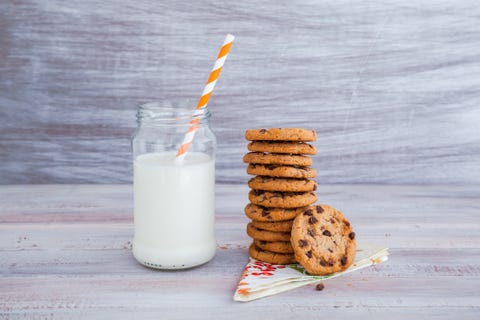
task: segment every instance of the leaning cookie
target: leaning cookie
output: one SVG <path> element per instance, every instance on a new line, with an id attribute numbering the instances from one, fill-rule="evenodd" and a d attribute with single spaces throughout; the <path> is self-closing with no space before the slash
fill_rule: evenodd
<path id="1" fill-rule="evenodd" d="M 298 214 L 302 213 L 309 208 L 308 206 L 304 207 L 296 208 L 271 208 L 263 207 L 250 203 L 246 205 L 244 211 L 246 216 L 251 219 L 257 221 L 267 221 L 265 222 L 280 221 L 291 220 L 295 218 Z"/>
<path id="2" fill-rule="evenodd" d="M 253 242 L 249 248 L 249 254 L 252 258 L 269 263 L 274 264 L 289 264 L 296 263 L 295 259 L 293 254 L 289 253 L 278 253 L 265 250 L 258 248 Z"/>
<path id="3" fill-rule="evenodd" d="M 297 178 L 316 178 L 316 170 L 310 167 L 294 166 L 279 165 L 265 164 L 256 164 L 250 163 L 247 168 L 247 173 L 251 175 L 257 175 L 274 177 Z"/>
<path id="4" fill-rule="evenodd" d="M 253 129 L 247 130 L 245 134 L 245 139 L 253 141 L 258 140 L 281 141 L 316 141 L 317 135 L 315 131 L 301 128 L 270 128 L 268 129 Z"/>
<path id="5" fill-rule="evenodd" d="M 295 254 L 295 258 L 310 274 L 317 275 L 324 275 L 345 270 L 352 264 L 355 257 L 356 249 L 355 233 L 353 232 L 349 221 L 345 218 L 341 212 L 327 205 L 321 205 L 313 206 L 309 209 L 295 218 L 291 234 L 291 243 Z"/>
<path id="6" fill-rule="evenodd" d="M 317 197 L 315 192 L 296 193 L 292 192 L 274 192 L 258 190 L 251 190 L 249 193 L 249 198 L 250 202 L 257 205 L 266 207 L 283 208 L 294 208 L 303 207 L 311 204 L 317 201 Z"/>
<path id="7" fill-rule="evenodd" d="M 317 184 L 314 180 L 304 179 L 279 178 L 264 176 L 257 176 L 249 180 L 248 185 L 252 189 L 269 191 L 292 192 L 304 192 L 315 191 L 317 188 Z"/>
<path id="8" fill-rule="evenodd" d="M 247 145 L 248 150 L 255 152 L 282 153 L 280 154 L 299 154 L 316 155 L 317 151 L 316 147 L 310 144 L 301 142 L 275 141 L 253 141 Z"/>
<path id="9" fill-rule="evenodd" d="M 268 164 L 284 165 L 299 166 L 310 166 L 312 163 L 312 158 L 307 156 L 299 155 L 279 154 L 256 152 L 248 152 L 243 158 L 243 162 L 247 163 Z"/>

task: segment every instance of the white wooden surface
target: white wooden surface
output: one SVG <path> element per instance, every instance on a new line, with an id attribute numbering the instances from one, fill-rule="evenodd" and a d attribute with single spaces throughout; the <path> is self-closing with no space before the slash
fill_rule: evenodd
<path id="1" fill-rule="evenodd" d="M 309 0 L 283 1 L 275 0 L 199 0 L 195 1 L 151 0 L 90 0 L 74 1 L 52 0 L 0 0 L 0 184 L 58 183 L 127 183 L 131 181 L 131 157 L 129 140 L 135 126 L 134 110 L 137 104 L 152 100 L 175 100 L 189 96 L 198 97 L 224 35 L 229 32 L 238 36 L 210 103 L 213 112 L 212 125 L 219 142 L 217 181 L 232 183 L 245 182 L 244 168 L 239 160 L 245 151 L 243 132 L 247 127 L 300 126 L 315 129 L 319 132 L 317 163 L 323 183 L 386 183 L 391 184 L 480 183 L 480 114 L 478 89 L 480 85 L 480 5 L 474 0 L 403 1 Z"/>
<path id="2" fill-rule="evenodd" d="M 342 210 L 350 219 L 361 243 L 378 243 L 390 248 L 391 256 L 388 262 L 339 279 L 330 280 L 323 291 L 318 292 L 311 286 L 245 304 L 232 301 L 232 295 L 247 259 L 247 246 L 250 241 L 244 230 L 247 219 L 242 212 L 247 200 L 247 190 L 245 186 L 217 185 L 217 223 L 218 251 L 213 261 L 198 268 L 185 271 L 171 272 L 150 270 L 137 264 L 131 255 L 132 221 L 132 188 L 128 185 L 48 185 L 26 186 L 0 186 L 0 318 L 11 319 L 133 318 L 138 319 L 335 319 L 345 318 L 368 319 L 479 319 L 480 312 L 480 188 L 472 186 L 410 186 L 322 185 L 318 191 L 320 202 L 330 204 Z"/>

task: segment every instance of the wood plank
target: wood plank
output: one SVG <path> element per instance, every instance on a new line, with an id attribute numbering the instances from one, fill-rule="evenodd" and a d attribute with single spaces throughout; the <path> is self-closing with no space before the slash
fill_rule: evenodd
<path id="1" fill-rule="evenodd" d="M 299 316 L 306 319 L 323 319 L 327 317 L 334 319 L 350 318 L 363 319 L 390 319 L 394 320 L 431 318 L 445 320 L 451 320 L 453 314 L 465 320 L 477 320 L 479 311 L 477 308 L 451 307 L 452 314 L 446 313 L 443 309 L 435 307 L 416 307 L 406 308 L 372 307 L 360 309 L 349 306 L 345 307 L 339 306 L 318 306 L 315 301 L 314 304 L 303 309 L 291 306 L 286 313 L 284 308 L 280 310 L 284 313 L 278 315 L 268 306 L 255 308 L 254 312 L 249 312 L 251 306 L 245 311 L 245 306 L 236 306 L 229 308 L 228 317 L 240 319 L 246 316 L 255 317 L 273 317 L 280 320 Z M 27 312 L 11 312 L 2 314 L 11 319 L 24 319 L 27 313 L 31 319 L 81 319 L 130 318 L 139 317 L 139 308 L 127 308 L 120 306 L 98 309 L 81 309 L 75 308 L 75 304 L 69 303 L 57 312 L 34 310 Z M 187 310 L 178 311 L 179 307 L 170 307 L 162 309 L 153 307 L 144 309 L 141 315 L 143 319 L 158 319 L 163 317 L 166 313 L 170 315 L 169 319 L 177 319 L 182 320 L 188 318 L 203 319 L 222 318 L 226 313 L 218 310 L 209 310 L 196 307 L 195 312 Z M 203 303 L 199 300 L 198 304 Z"/>
<path id="2" fill-rule="evenodd" d="M 210 319 L 224 315 L 227 310 L 231 316 L 255 317 L 269 315 L 283 319 L 294 316 L 310 317 L 324 315 L 323 312 L 339 315 L 350 309 L 362 315 L 390 312 L 395 317 L 395 310 L 409 314 L 409 310 L 424 309 L 422 314 L 432 316 L 447 312 L 451 306 L 450 317 L 456 311 L 470 319 L 479 311 L 478 304 L 478 289 L 470 284 L 472 280 L 478 283 L 479 278 L 444 277 L 440 278 L 411 277 L 411 282 L 401 278 L 387 278 L 350 276 L 326 284 L 326 290 L 319 292 L 315 291 L 313 285 L 283 294 L 251 302 L 247 305 L 233 301 L 227 292 L 233 292 L 234 288 L 222 277 L 206 279 L 198 279 L 185 276 L 183 282 L 167 280 L 158 273 L 148 278 L 117 277 L 101 278 L 77 277 L 45 278 L 41 279 L 29 278 L 14 278 L 1 281 L 12 290 L 6 295 L 0 293 L 1 300 L 0 305 L 6 312 L 19 313 L 23 312 L 32 313 L 50 310 L 68 310 L 71 314 L 79 316 L 91 310 L 126 311 L 148 315 L 152 312 L 174 318 L 183 319 L 187 318 Z M 412 282 L 417 285 L 412 288 Z"/>
<path id="3" fill-rule="evenodd" d="M 1 232 L 0 237 L 0 248 L 17 250 L 41 248 L 56 248 L 61 249 L 65 246 L 74 246 L 78 248 L 84 247 L 94 249 L 118 249 L 127 246 L 133 237 L 133 225 L 87 224 L 79 224 L 75 226 L 67 226 L 60 224 L 41 224 L 29 225 L 23 224 L 20 230 L 17 225 L 4 224 L 0 228 Z M 354 224 L 358 241 L 366 244 L 377 243 L 392 248 L 449 248 L 454 249 L 469 248 L 473 249 L 480 247 L 480 228 L 478 224 L 472 227 L 457 228 L 449 225 L 445 226 L 416 226 L 412 224 L 394 224 L 372 225 L 369 221 L 370 225 Z M 246 247 L 252 240 L 246 235 L 245 228 L 248 220 L 223 223 L 217 222 L 217 236 L 220 246 L 226 245 Z"/>
<path id="4" fill-rule="evenodd" d="M 146 269 L 135 261 L 131 252 L 131 245 L 127 243 L 122 247 L 117 249 L 103 248 L 96 246 L 81 248 L 67 244 L 62 248 L 24 248 L 20 250 L 8 250 L 1 247 L 2 259 L 0 266 L 4 277 L 12 278 L 21 277 L 33 277 L 38 278 L 64 276 L 73 277 L 112 277 L 133 276 L 139 279 L 148 278 L 157 274 L 157 271 Z M 410 277 L 480 277 L 480 249 L 476 248 L 468 249 L 456 249 L 394 248 L 390 249 L 391 257 L 387 263 L 360 272 L 361 276 L 376 277 L 385 277 L 406 278 L 408 282 Z M 215 258 L 208 264 L 191 270 L 183 271 L 181 275 L 203 279 L 208 279 L 214 274 L 235 286 L 238 279 L 235 275 L 240 275 L 247 261 L 247 252 L 248 244 L 242 245 L 225 245 L 220 244 Z M 162 272 L 160 277 L 174 281 L 178 275 L 174 273 Z M 362 278 L 358 275 L 356 279 Z"/>
<path id="5" fill-rule="evenodd" d="M 316 192 L 319 198 L 318 203 L 328 203 L 341 210 L 351 218 L 358 219 L 372 219 L 373 214 L 378 219 L 389 221 L 393 215 L 397 219 L 409 219 L 413 223 L 420 221 L 435 222 L 436 219 L 446 219 L 454 215 L 460 223 L 478 222 L 478 213 L 480 209 L 480 188 L 476 185 L 451 186 L 447 185 L 424 186 L 406 185 L 399 186 L 367 185 L 329 185 L 321 182 Z M 114 222 L 132 222 L 133 194 L 132 185 L 22 185 L 4 186 L 0 185 L 0 222 L 66 222 L 70 221 L 83 222 L 107 221 Z M 230 217 L 243 216 L 243 208 L 248 202 L 248 187 L 244 185 L 216 184 L 216 200 L 218 219 L 226 219 Z"/>
<path id="6" fill-rule="evenodd" d="M 359 240 L 365 243 L 380 243 L 391 248 L 480 248 L 479 189 L 474 186 L 453 187 L 443 186 L 432 187 L 410 186 L 399 186 L 393 187 L 358 185 L 348 186 L 340 185 L 323 185 L 317 190 L 322 202 L 331 204 L 343 211 L 351 221 L 357 233 Z M 1 239 L 0 246 L 19 249 L 28 248 L 34 245 L 47 248 L 55 248 L 63 242 L 58 243 L 55 234 L 66 243 L 79 246 L 116 249 L 124 247 L 134 235 L 131 227 L 132 217 L 132 186 L 103 186 L 99 185 L 81 186 L 0 186 L 0 193 L 5 201 L 0 203 Z M 248 190 L 245 186 L 217 185 L 217 231 L 220 245 L 228 244 L 246 246 L 249 240 L 244 231 L 247 220 L 243 213 Z M 22 232 L 18 230 L 16 223 L 22 223 Z M 456 218 L 452 226 L 452 217 Z M 28 240 L 22 241 L 25 236 Z"/>
<path id="7" fill-rule="evenodd" d="M 201 0 L 185 5 L 176 1 L 124 0 L 121 7 L 115 0 L 96 1 L 27 0 L 0 2 L 0 184 L 37 183 L 127 183 L 131 181 L 131 158 L 129 140 L 135 128 L 135 106 L 151 100 L 190 102 L 186 98 L 197 97 L 211 67 L 212 59 L 225 33 L 232 32 L 238 36 L 210 104 L 213 110 L 212 125 L 218 137 L 217 182 L 244 183 L 247 179 L 241 159 L 246 150 L 242 132 L 248 127 L 298 126 L 316 129 L 320 137 L 317 143 L 320 152 L 314 159 L 321 183 L 480 184 L 480 133 L 477 89 L 480 85 L 478 18 L 480 7 L 470 0 L 425 2 L 371 1 L 367 4 L 351 0 L 330 2 L 302 0 L 293 2 Z"/>

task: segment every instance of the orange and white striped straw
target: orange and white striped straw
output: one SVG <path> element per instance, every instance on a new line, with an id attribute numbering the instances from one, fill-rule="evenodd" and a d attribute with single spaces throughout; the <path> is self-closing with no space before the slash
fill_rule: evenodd
<path id="1" fill-rule="evenodd" d="M 212 70 L 207 81 L 202 94 L 200 98 L 196 107 L 196 110 L 200 110 L 206 108 L 211 95 L 231 47 L 234 39 L 234 36 L 228 33 L 219 52 Z M 190 121 L 190 125 L 189 129 L 185 135 L 183 141 L 178 150 L 176 156 L 176 161 L 183 161 L 189 147 L 192 142 L 198 127 L 197 125 L 199 121 L 198 119 L 194 119 Z M 194 116 L 199 114 L 194 113 Z"/>

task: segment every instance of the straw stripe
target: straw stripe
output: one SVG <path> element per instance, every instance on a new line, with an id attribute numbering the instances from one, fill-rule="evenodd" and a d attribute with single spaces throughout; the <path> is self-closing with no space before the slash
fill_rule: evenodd
<path id="1" fill-rule="evenodd" d="M 202 91 L 202 96 L 213 91 L 213 89 L 216 83 L 216 81 L 215 81 L 208 83 L 205 87 L 203 93 Z"/>
<path id="2" fill-rule="evenodd" d="M 224 56 L 224 57 L 217 59 L 212 70 L 215 70 L 219 68 L 224 65 L 225 59 L 226 61 L 227 56 Z"/>
<path id="3" fill-rule="evenodd" d="M 194 112 L 193 117 L 198 116 L 203 113 L 203 109 L 207 107 L 208 103 L 227 57 L 234 40 L 234 36 L 228 33 L 223 44 L 217 56 L 217 58 L 213 67 L 201 96 L 198 102 L 196 109 L 198 109 L 198 112 Z M 191 120 L 189 129 L 185 135 L 183 141 L 178 150 L 176 156 L 176 161 L 183 161 L 185 156 L 198 128 L 199 119 L 197 118 Z"/>
<path id="4" fill-rule="evenodd" d="M 197 105 L 197 108 L 204 108 L 206 107 L 212 93 L 213 92 L 209 92 L 209 93 L 203 95 L 200 99 Z"/>
<path id="5" fill-rule="evenodd" d="M 227 55 L 229 51 L 232 44 L 232 42 L 226 44 L 225 45 L 225 42 L 221 49 L 217 57 L 217 59 Z M 227 37 L 228 39 L 228 34 Z M 233 42 L 233 39 L 232 40 Z"/>
<path id="6" fill-rule="evenodd" d="M 222 67 L 221 67 L 217 69 L 212 71 L 208 80 L 207 83 L 210 83 L 217 80 L 222 69 Z"/>
<path id="7" fill-rule="evenodd" d="M 193 113 L 193 116 L 196 117 L 197 117 L 203 114 L 205 112 L 201 109 L 195 109 Z"/>

